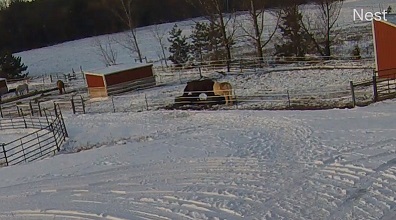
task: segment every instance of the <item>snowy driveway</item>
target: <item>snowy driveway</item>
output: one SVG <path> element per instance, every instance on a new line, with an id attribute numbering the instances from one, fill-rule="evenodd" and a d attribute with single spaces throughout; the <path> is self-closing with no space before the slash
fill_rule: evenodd
<path id="1" fill-rule="evenodd" d="M 30 164 L 0 169 L 0 219 L 7 219 L 310 219 L 393 219 L 395 211 L 396 181 L 395 127 L 396 121 L 395 104 L 388 102 L 368 107 L 350 110 L 304 111 L 234 111 L 204 112 L 170 111 L 85 115 L 75 116 L 67 114 L 65 120 L 71 139 L 60 155 Z M 91 149 L 77 153 L 82 149 Z"/>

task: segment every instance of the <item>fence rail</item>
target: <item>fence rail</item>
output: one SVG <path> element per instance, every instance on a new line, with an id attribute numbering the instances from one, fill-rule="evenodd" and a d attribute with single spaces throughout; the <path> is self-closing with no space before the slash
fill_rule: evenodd
<path id="1" fill-rule="evenodd" d="M 0 119 L 0 130 L 17 129 L 34 129 L 35 131 L 12 141 L 5 143 L 0 143 L 0 166 L 7 166 L 34 161 L 46 157 L 51 154 L 55 154 L 60 148 L 65 141 L 68 135 L 61 111 L 60 110 L 59 106 L 55 106 L 55 111 L 53 115 L 51 112 L 44 111 L 45 117 L 25 117 L 5 119 Z"/>

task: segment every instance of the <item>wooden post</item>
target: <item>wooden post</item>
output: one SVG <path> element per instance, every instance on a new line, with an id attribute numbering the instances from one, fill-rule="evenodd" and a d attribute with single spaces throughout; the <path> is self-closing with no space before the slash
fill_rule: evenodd
<path id="1" fill-rule="evenodd" d="M 33 107 L 31 101 L 29 101 L 29 107 L 31 112 L 31 116 L 34 116 L 34 112 Z"/>
<path id="2" fill-rule="evenodd" d="M 350 85 L 351 91 L 352 99 L 353 109 L 356 105 L 356 101 L 354 89 L 353 81 L 350 81 Z"/>
<path id="3" fill-rule="evenodd" d="M 38 108 L 40 117 L 42 117 L 42 114 L 40 102 L 38 101 L 37 105 L 38 103 Z"/>
<path id="4" fill-rule="evenodd" d="M 74 98 L 72 95 L 71 102 L 73 113 L 74 114 L 76 114 L 75 106 L 74 102 Z"/>
<path id="5" fill-rule="evenodd" d="M 115 107 L 113 96 L 111 96 L 112 103 L 113 109 L 114 114 L 116 112 Z"/>
<path id="6" fill-rule="evenodd" d="M 287 90 L 288 103 L 289 107 L 291 107 L 291 103 L 289 90 Z"/>
<path id="7" fill-rule="evenodd" d="M 5 148 L 5 144 L 3 142 L 2 147 L 2 148 L 5 160 L 6 166 L 10 165 L 8 164 L 8 160 L 6 152 L 7 152 Z"/>
<path id="8" fill-rule="evenodd" d="M 87 113 L 85 111 L 85 105 L 84 100 L 82 96 L 80 96 L 83 110 L 83 114 Z"/>
<path id="9" fill-rule="evenodd" d="M 22 152 L 23 152 L 24 161 L 26 162 L 26 156 L 23 145 L 22 139 L 20 139 L 21 143 Z"/>
<path id="10" fill-rule="evenodd" d="M 18 105 L 16 105 L 18 116 L 21 117 Z"/>
<path id="11" fill-rule="evenodd" d="M 377 80 L 375 74 L 373 77 L 373 86 L 374 98 L 374 102 L 377 102 L 378 101 L 378 97 L 377 84 Z"/>
<path id="12" fill-rule="evenodd" d="M 21 108 L 21 112 L 24 123 L 26 129 L 27 129 L 27 125 L 26 120 L 23 113 L 22 109 Z"/>
<path id="13" fill-rule="evenodd" d="M 0 117 L 3 118 L 2 105 L 2 99 L 0 95 Z"/>
<path id="14" fill-rule="evenodd" d="M 52 75 L 50 75 L 50 81 L 52 84 L 53 80 Z"/>
<path id="15" fill-rule="evenodd" d="M 148 102 L 146 94 L 145 95 L 146 109 L 147 110 L 149 110 Z"/>
<path id="16" fill-rule="evenodd" d="M 58 115 L 56 104 L 57 103 L 53 102 L 54 105 L 55 117 Z"/>
<path id="17" fill-rule="evenodd" d="M 42 157 L 42 154 L 41 143 L 39 139 L 39 135 L 40 134 L 36 133 L 38 145 L 39 145 L 39 150 Z"/>

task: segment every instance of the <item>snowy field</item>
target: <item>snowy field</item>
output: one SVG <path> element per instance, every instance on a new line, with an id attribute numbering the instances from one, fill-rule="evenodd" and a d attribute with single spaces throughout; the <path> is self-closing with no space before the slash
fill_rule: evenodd
<path id="1" fill-rule="evenodd" d="M 395 129 L 396 117 L 394 101 L 389 101 L 362 108 L 347 110 L 305 111 L 221 111 L 217 112 L 163 111 L 86 115 L 64 115 L 70 138 L 60 155 L 32 163 L 0 169 L 0 219 L 7 219 L 395 219 L 396 178 Z"/>

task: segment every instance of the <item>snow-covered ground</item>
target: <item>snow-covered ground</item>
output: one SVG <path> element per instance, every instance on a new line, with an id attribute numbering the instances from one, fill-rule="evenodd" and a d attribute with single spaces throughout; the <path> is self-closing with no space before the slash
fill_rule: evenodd
<path id="1" fill-rule="evenodd" d="M 56 156 L 24 165 L 0 168 L 0 219 L 7 219 L 243 219 L 395 219 L 396 178 L 395 129 L 396 117 L 394 101 L 388 101 L 363 108 L 348 110 L 306 111 L 220 111 L 216 112 L 170 111 L 151 111 L 147 112 L 85 115 L 64 115 L 70 138 L 62 152 Z"/>

